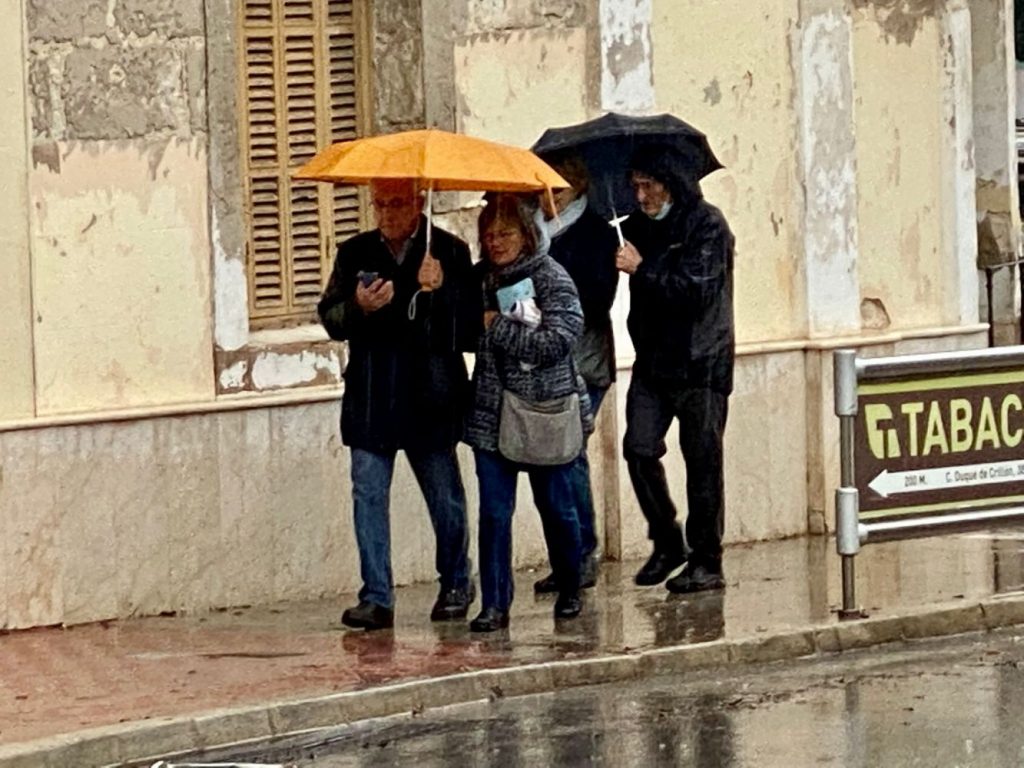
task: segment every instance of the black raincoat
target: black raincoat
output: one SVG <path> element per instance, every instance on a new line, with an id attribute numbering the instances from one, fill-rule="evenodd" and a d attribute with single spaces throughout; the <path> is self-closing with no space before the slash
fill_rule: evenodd
<path id="1" fill-rule="evenodd" d="M 700 192 L 682 183 L 670 184 L 675 202 L 665 218 L 655 221 L 638 209 L 623 225 L 624 236 L 637 247 L 643 261 L 630 279 L 630 309 L 627 325 L 637 354 L 633 372 L 671 389 L 706 388 L 728 395 L 733 389 L 734 339 L 733 284 L 734 238 L 722 213 L 700 196 Z"/>

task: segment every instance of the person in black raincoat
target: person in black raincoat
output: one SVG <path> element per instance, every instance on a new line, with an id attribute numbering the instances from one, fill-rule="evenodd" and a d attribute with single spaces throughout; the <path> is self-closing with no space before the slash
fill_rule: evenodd
<path id="1" fill-rule="evenodd" d="M 670 149 L 645 145 L 631 157 L 631 180 L 639 207 L 623 225 L 626 244 L 616 255 L 619 268 L 630 275 L 630 308 L 628 327 L 636 354 L 626 407 L 625 457 L 636 496 L 646 518 L 655 551 L 635 577 L 639 585 L 659 584 L 685 562 L 687 567 L 666 584 L 671 591 L 686 592 L 723 588 L 722 553 L 724 522 L 723 439 L 733 378 L 734 352 L 733 281 L 734 238 L 721 211 L 704 200 L 698 183 L 687 175 L 683 160 Z M 686 465 L 688 510 L 685 545 L 660 458 L 666 453 L 665 437 L 674 418 L 679 420 L 679 440 Z"/>
<path id="2" fill-rule="evenodd" d="M 358 605 L 343 612 L 342 623 L 353 628 L 378 629 L 393 626 L 393 584 L 390 557 L 389 493 L 397 450 L 404 450 L 425 499 L 436 536 L 436 563 L 441 591 L 430 615 L 433 620 L 463 619 L 473 598 L 470 581 L 465 495 L 454 447 L 461 436 L 469 389 L 463 352 L 474 350 L 480 322 L 479 287 L 473 282 L 468 245 L 443 230 L 433 228 L 430 254 L 425 254 L 427 221 L 420 213 L 422 204 L 413 181 L 401 180 L 373 183 L 370 194 L 380 228 L 354 236 L 340 245 L 330 280 L 317 309 L 330 338 L 349 342 L 341 421 L 342 442 L 351 448 L 351 473 L 355 528 L 363 583 Z"/>

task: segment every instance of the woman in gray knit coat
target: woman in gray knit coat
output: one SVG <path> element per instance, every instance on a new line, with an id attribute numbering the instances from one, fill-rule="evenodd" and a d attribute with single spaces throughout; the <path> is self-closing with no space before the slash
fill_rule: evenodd
<path id="1" fill-rule="evenodd" d="M 566 271 L 538 247 L 539 238 L 528 202 L 511 195 L 496 195 L 478 219 L 483 259 L 476 267 L 483 288 L 484 328 L 478 348 L 473 378 L 473 399 L 467 420 L 466 440 L 474 450 L 480 497 L 479 547 L 482 611 L 471 623 L 472 631 L 487 632 L 508 626 L 513 590 L 512 567 L 512 524 L 518 472 L 528 472 L 536 506 L 540 511 L 559 592 L 554 611 L 556 618 L 574 618 L 581 610 L 579 587 L 581 543 L 569 462 L 553 466 L 514 463 L 499 452 L 499 427 L 503 389 L 531 402 L 544 402 L 578 393 L 583 434 L 588 434 L 594 428 L 585 386 L 573 363 L 572 350 L 583 329 L 583 315 L 576 288 Z M 529 277 L 533 295 L 500 313 L 497 291 L 522 283 Z"/>

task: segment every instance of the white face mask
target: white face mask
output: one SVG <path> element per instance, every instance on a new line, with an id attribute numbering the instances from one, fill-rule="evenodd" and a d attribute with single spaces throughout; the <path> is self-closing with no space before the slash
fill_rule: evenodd
<path id="1" fill-rule="evenodd" d="M 659 221 L 665 218 L 668 214 L 672 207 L 672 202 L 668 201 L 663 203 L 661 209 L 654 215 L 649 217 L 653 220 Z"/>

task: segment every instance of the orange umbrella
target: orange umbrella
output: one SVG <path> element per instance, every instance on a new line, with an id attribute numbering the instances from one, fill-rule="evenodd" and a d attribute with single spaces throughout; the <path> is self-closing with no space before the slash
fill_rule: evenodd
<path id="1" fill-rule="evenodd" d="M 423 182 L 427 190 L 426 252 L 430 253 L 432 226 L 432 191 L 474 191 L 527 192 L 545 190 L 550 197 L 552 188 L 568 188 L 570 184 L 530 150 L 436 129 L 424 129 L 370 137 L 337 143 L 321 151 L 292 175 L 296 179 L 361 185 L 384 179 L 415 179 Z M 410 318 L 415 315 L 416 295 L 410 303 Z"/>
<path id="2" fill-rule="evenodd" d="M 458 191 L 530 192 L 570 186 L 559 174 L 529 150 L 436 129 L 425 129 L 378 136 L 337 143 L 323 150 L 293 174 L 293 178 L 348 184 L 367 184 L 375 180 L 411 178 L 423 181 L 428 190 Z"/>
<path id="3" fill-rule="evenodd" d="M 530 150 L 436 129 L 424 129 L 370 137 L 337 143 L 321 151 L 292 175 L 294 179 L 361 185 L 384 179 L 417 179 L 425 184 L 427 191 L 427 210 L 426 251 L 430 252 L 432 225 L 432 191 L 472 191 L 527 192 L 545 190 L 550 197 L 552 188 L 567 188 L 571 184 Z"/>

